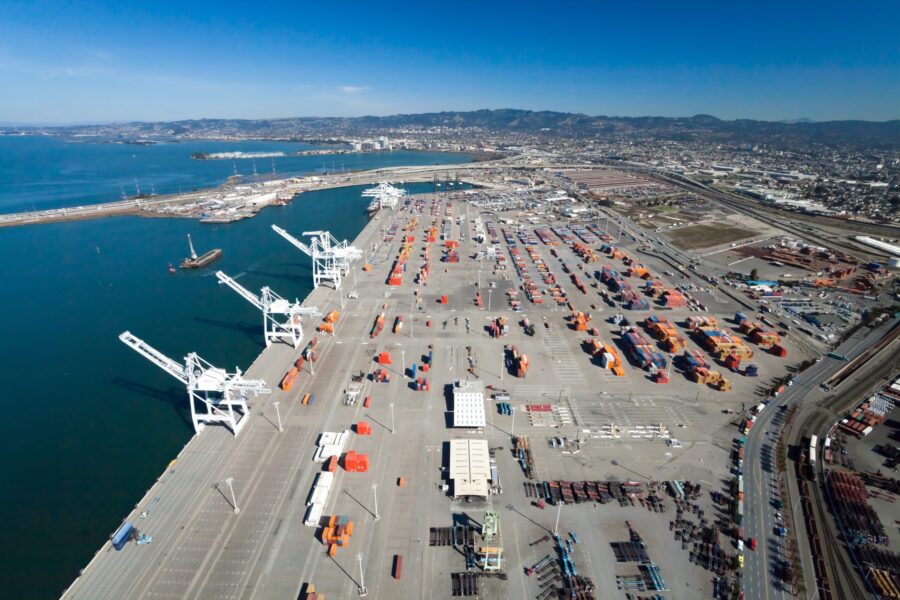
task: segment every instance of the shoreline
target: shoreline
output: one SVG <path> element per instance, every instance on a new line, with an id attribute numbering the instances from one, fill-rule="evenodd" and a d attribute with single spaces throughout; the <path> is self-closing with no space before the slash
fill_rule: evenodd
<path id="1" fill-rule="evenodd" d="M 165 490 L 165 485 L 178 468 L 184 469 L 183 461 L 190 458 L 199 445 L 214 445 L 213 449 L 201 449 L 196 454 L 224 454 L 227 448 L 235 445 L 237 438 L 226 427 L 208 426 L 203 431 L 193 434 L 175 456 L 152 482 L 130 510 L 110 532 L 109 537 L 100 545 L 59 596 L 61 599 L 79 597 L 78 587 L 86 582 L 84 578 L 101 559 L 112 550 L 111 536 L 127 520 L 139 525 L 141 510 L 156 496 L 161 496 Z M 263 348 L 244 370 L 244 376 L 250 378 L 264 378 L 261 371 L 266 371 L 268 366 L 261 361 L 269 354 L 293 354 L 295 350 L 282 344 L 275 344 L 270 347 Z M 324 285 L 310 291 L 300 303 L 304 306 L 314 306 L 323 307 L 333 304 L 344 310 L 337 298 L 339 291 Z M 254 420 L 247 423 L 242 439 L 250 437 L 252 426 L 266 420 L 265 410 L 271 402 L 269 395 L 256 397 L 244 418 Z M 379 231 L 375 224 L 381 219 L 371 217 L 352 239 L 351 244 L 360 248 L 365 247 Z M 321 360 L 326 359 L 334 348 L 334 343 L 319 348 Z M 202 482 L 192 488 L 197 494 L 204 489 Z M 284 419 L 289 419 L 292 413 L 289 408 Z M 271 389 L 279 384 L 266 382 Z M 322 341 L 328 340 L 326 335 Z"/>
<path id="2" fill-rule="evenodd" d="M 167 212 L 161 209 L 206 200 L 208 195 L 224 193 L 233 188 L 235 183 L 227 181 L 217 186 L 180 194 L 156 196 L 54 209 L 0 214 L 0 228 L 80 221 L 131 215 L 152 218 L 187 218 L 200 220 L 199 216 Z M 313 174 L 287 177 L 248 184 L 257 187 L 259 193 L 276 191 L 279 195 L 289 195 L 292 201 L 296 196 L 305 192 L 359 185 L 373 185 L 385 179 L 397 179 L 411 183 L 431 180 L 435 174 L 444 171 L 457 171 L 472 169 L 478 170 L 492 167 L 496 158 L 479 161 L 479 155 L 473 155 L 472 161 L 467 163 L 451 163 L 436 165 L 385 167 L 346 173 L 318 176 Z M 271 200 L 252 209 L 242 218 L 235 221 L 253 217 L 272 204 Z"/>

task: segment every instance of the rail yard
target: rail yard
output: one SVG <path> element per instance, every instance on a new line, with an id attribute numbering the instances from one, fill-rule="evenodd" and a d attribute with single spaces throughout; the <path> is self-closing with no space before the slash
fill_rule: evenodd
<path id="1" fill-rule="evenodd" d="M 317 287 L 301 304 L 249 293 L 222 273 L 219 277 L 265 313 L 288 317 L 272 325 L 271 343 L 243 374 L 203 367 L 213 384 L 160 358 L 140 339 L 123 333 L 125 343 L 186 382 L 202 412 L 194 421 L 198 433 L 147 492 L 66 592 L 64 598 L 442 598 L 459 596 L 541 598 L 737 598 L 749 584 L 753 597 L 774 597 L 786 587 L 759 581 L 790 555 L 765 526 L 767 497 L 748 487 L 760 485 L 760 429 L 775 442 L 785 421 L 780 409 L 815 387 L 808 381 L 793 385 L 798 365 L 822 357 L 833 334 L 852 333 L 862 294 L 874 293 L 880 271 L 869 268 L 871 288 L 856 291 L 852 273 L 785 289 L 763 279 L 775 259 L 781 272 L 794 252 L 799 280 L 811 260 L 827 260 L 819 250 L 806 252 L 774 226 L 723 208 L 727 234 L 700 243 L 683 233 L 692 223 L 673 222 L 669 238 L 658 217 L 587 202 L 575 194 L 483 189 L 392 198 L 350 245 L 320 232 L 273 231 L 312 256 Z M 894 336 L 864 354 L 860 334 L 850 335 L 847 372 L 829 370 L 834 386 L 847 382 L 870 359 L 893 346 Z M 668 195 L 672 188 L 630 175 L 592 176 L 581 179 L 617 195 L 642 185 Z M 732 265 L 759 259 L 757 283 L 737 285 Z M 792 328 L 787 323 L 813 311 L 834 317 Z M 818 295 L 844 286 L 840 300 Z M 878 574 L 889 590 L 890 571 L 882 566 Z M 890 391 L 876 410 L 889 413 Z"/>

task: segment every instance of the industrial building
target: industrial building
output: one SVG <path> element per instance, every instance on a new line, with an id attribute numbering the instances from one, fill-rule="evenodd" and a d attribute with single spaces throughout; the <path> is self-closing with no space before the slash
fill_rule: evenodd
<path id="1" fill-rule="evenodd" d="M 483 428 L 486 423 L 484 400 L 484 383 L 479 381 L 456 380 L 453 385 L 453 427 L 462 428 Z"/>
<path id="2" fill-rule="evenodd" d="M 490 470 L 488 442 L 484 439 L 468 440 L 466 439 L 450 440 L 449 477 L 452 486 L 451 493 L 454 498 L 472 497 L 487 498 L 489 493 L 488 481 L 491 475 Z"/>

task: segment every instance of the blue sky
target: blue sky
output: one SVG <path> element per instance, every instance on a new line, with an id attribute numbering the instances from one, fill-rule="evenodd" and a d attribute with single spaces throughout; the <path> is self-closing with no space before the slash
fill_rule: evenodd
<path id="1" fill-rule="evenodd" d="M 900 119 L 900 2 L 744 2 L 623 2 L 392 2 L 244 2 L 0 1 L 0 122 L 37 123 L 175 119 L 209 117 L 353 116 L 504 107 L 633 116 L 644 115 L 681 116 L 706 113 L 726 118 Z"/>

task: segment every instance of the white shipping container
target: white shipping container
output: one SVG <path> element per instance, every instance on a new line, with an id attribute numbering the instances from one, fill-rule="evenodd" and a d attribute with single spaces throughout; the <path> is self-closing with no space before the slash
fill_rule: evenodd
<path id="1" fill-rule="evenodd" d="M 312 490 L 307 502 L 307 506 L 315 504 L 320 504 L 324 505 L 327 500 L 329 488 L 321 487 L 316 487 L 312 489 Z"/>
<path id="2" fill-rule="evenodd" d="M 314 483 L 314 487 L 317 487 L 321 485 L 326 485 L 330 486 L 333 481 L 334 473 L 326 471 L 318 473 Z"/>
<path id="3" fill-rule="evenodd" d="M 324 504 L 312 504 L 307 510 L 304 522 L 305 526 L 310 527 L 318 527 L 324 510 Z"/>

